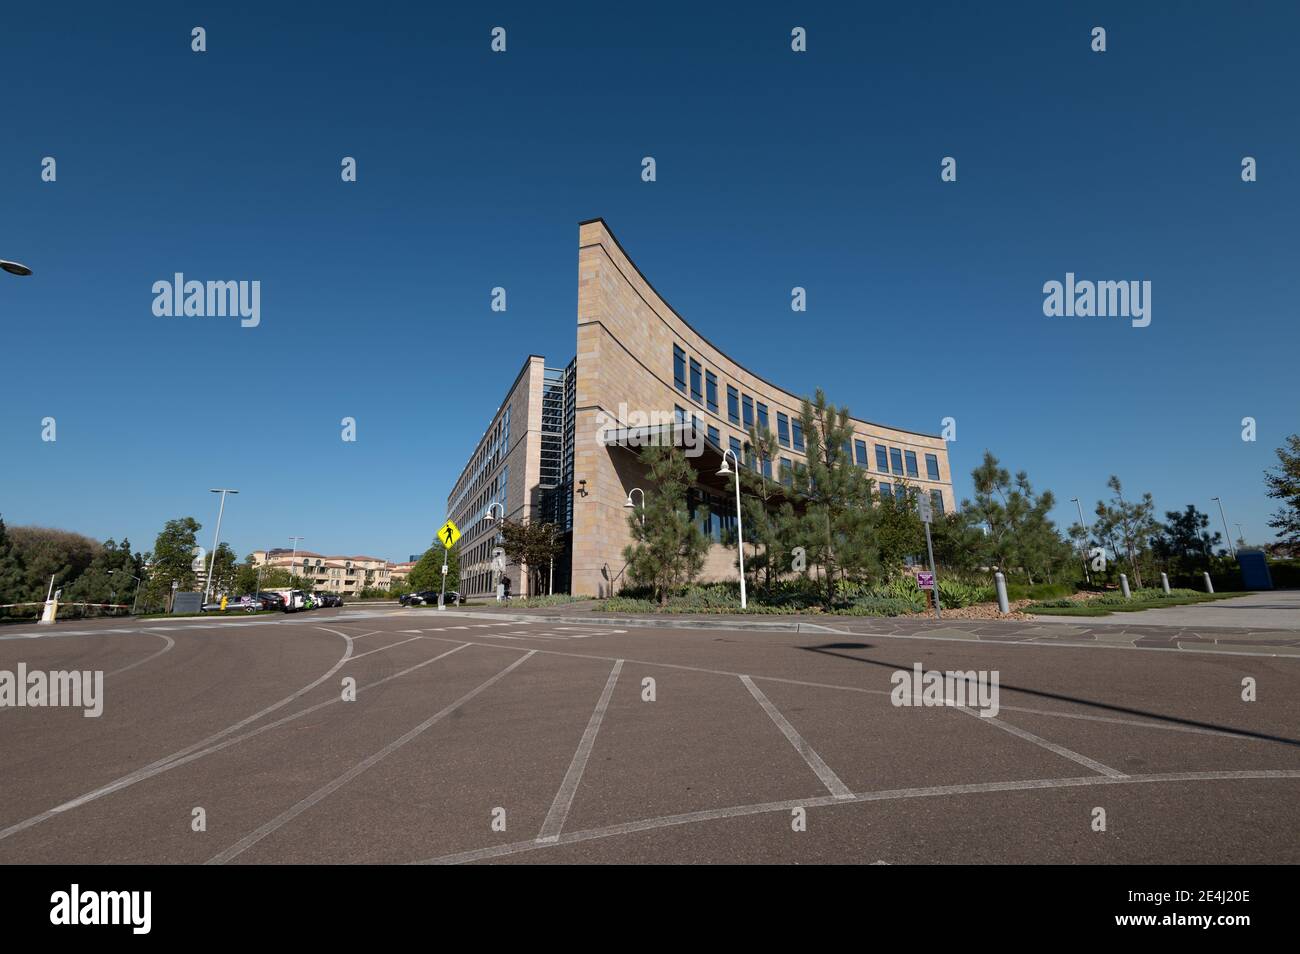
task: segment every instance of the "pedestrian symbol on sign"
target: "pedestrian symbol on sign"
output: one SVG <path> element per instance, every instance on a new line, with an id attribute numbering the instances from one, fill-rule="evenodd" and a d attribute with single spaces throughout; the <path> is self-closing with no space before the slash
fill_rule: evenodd
<path id="1" fill-rule="evenodd" d="M 449 519 L 438 531 L 438 538 L 443 544 L 445 548 L 449 550 L 456 542 L 460 538 L 461 534 L 454 522 Z"/>

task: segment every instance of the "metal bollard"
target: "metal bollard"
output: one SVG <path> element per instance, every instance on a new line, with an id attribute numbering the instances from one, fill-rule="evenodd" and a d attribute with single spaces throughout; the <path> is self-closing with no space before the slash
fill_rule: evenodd
<path id="1" fill-rule="evenodd" d="M 1004 575 L 1000 571 L 995 573 L 995 583 L 999 608 L 999 612 L 1003 614 L 1008 614 L 1010 610 Z"/>
<path id="2" fill-rule="evenodd" d="M 1161 581 L 1163 590 L 1166 595 L 1170 594 L 1171 590 L 1167 575 L 1164 571 L 1161 574 Z"/>
<path id="3" fill-rule="evenodd" d="M 1207 570 L 1203 574 L 1207 594 L 1208 593 L 1215 593 L 1210 575 Z"/>
<path id="4" fill-rule="evenodd" d="M 1119 576 L 1122 592 L 1125 599 L 1131 599 L 1131 594 L 1128 580 L 1126 574 L 1122 573 Z"/>

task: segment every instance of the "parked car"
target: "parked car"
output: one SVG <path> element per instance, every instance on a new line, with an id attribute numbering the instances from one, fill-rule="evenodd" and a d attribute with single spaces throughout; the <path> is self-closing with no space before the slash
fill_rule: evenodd
<path id="1" fill-rule="evenodd" d="M 286 605 L 285 597 L 278 593 L 267 591 L 256 593 L 256 598 L 260 601 L 262 609 L 267 610 L 284 610 Z"/>
<path id="2" fill-rule="evenodd" d="M 294 612 L 307 608 L 306 603 L 306 595 L 303 591 L 294 589 L 285 589 L 272 591 L 283 598 L 285 602 L 282 610 L 287 613 Z"/>
<path id="3" fill-rule="evenodd" d="M 319 606 L 326 607 L 337 607 L 342 606 L 342 599 L 335 594 L 324 592 L 318 592 L 313 594 L 317 601 Z"/>
<path id="4" fill-rule="evenodd" d="M 399 598 L 403 605 L 413 606 L 424 605 L 434 605 L 438 604 L 439 590 L 430 590 L 411 593 Z"/>

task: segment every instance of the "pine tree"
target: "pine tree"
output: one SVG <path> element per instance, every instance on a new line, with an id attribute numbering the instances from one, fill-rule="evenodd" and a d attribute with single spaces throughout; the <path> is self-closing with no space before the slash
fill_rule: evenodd
<path id="1" fill-rule="evenodd" d="M 838 408 L 829 404 L 819 388 L 813 401 L 803 400 L 801 408 L 802 425 L 806 441 L 807 467 L 795 467 L 794 486 L 802 504 L 800 535 L 809 562 L 821 566 L 825 579 L 824 604 L 828 610 L 833 608 L 838 581 L 861 574 L 878 565 L 878 555 L 872 530 L 876 517 L 871 504 L 872 480 L 863 470 L 853 465 L 851 455 L 853 428 L 847 407 Z"/>
<path id="2" fill-rule="evenodd" d="M 1286 439 L 1286 447 L 1277 448 L 1278 463 L 1274 470 L 1265 474 L 1268 496 L 1282 502 L 1283 506 L 1270 517 L 1269 526 L 1278 531 L 1280 542 L 1294 550 L 1300 546 L 1300 434 L 1291 434 Z"/>
<path id="3" fill-rule="evenodd" d="M 648 481 L 650 489 L 645 492 L 643 504 L 634 508 L 628 520 L 634 543 L 624 549 L 629 579 L 635 583 L 652 587 L 657 600 L 662 604 L 678 588 L 694 580 L 702 568 L 709 544 L 698 522 L 691 519 L 687 496 L 695 480 L 694 471 L 680 449 L 675 447 L 653 446 L 646 449 L 645 458 L 649 468 Z"/>
<path id="4" fill-rule="evenodd" d="M 21 557 L 9 537 L 3 518 L 0 518 L 0 604 L 14 603 L 23 601 L 25 585 L 25 570 Z"/>

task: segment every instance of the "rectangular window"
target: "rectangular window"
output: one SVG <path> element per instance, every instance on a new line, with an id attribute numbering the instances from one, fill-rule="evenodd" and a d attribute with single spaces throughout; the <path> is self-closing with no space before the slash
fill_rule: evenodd
<path id="1" fill-rule="evenodd" d="M 702 401 L 701 380 L 702 368 L 699 362 L 694 359 L 690 359 L 690 395 L 692 399 L 698 402 Z"/>
<path id="2" fill-rule="evenodd" d="M 768 479 L 772 479 L 772 462 L 770 458 L 764 457 L 762 461 L 762 472 L 764 477 Z"/>
<path id="3" fill-rule="evenodd" d="M 931 490 L 930 493 L 933 514 L 939 516 L 944 515 L 944 505 L 942 492 L 938 490 Z"/>
<path id="4" fill-rule="evenodd" d="M 777 436 L 780 445 L 786 447 L 790 447 L 790 422 L 788 417 L 785 413 L 779 412 L 777 413 L 778 430 Z"/>
<path id="5" fill-rule="evenodd" d="M 874 444 L 877 470 L 881 473 L 889 473 L 887 450 L 884 445 Z"/>
<path id="6" fill-rule="evenodd" d="M 729 447 L 731 451 L 735 456 L 735 460 L 728 462 L 734 464 L 738 464 L 741 459 L 741 445 L 739 440 L 734 437 L 729 437 Z"/>
<path id="7" fill-rule="evenodd" d="M 855 439 L 854 443 L 856 455 L 856 465 L 861 468 L 865 469 L 869 467 L 867 448 L 866 444 L 863 440 Z"/>
<path id="8" fill-rule="evenodd" d="M 890 448 L 889 451 L 892 468 L 892 472 L 897 475 L 902 475 L 904 472 L 901 451 L 897 448 Z"/>
<path id="9" fill-rule="evenodd" d="M 887 482 L 881 482 L 879 485 L 879 490 L 882 500 L 885 499 L 892 498 L 893 494 L 893 490 L 891 484 Z"/>
<path id="10" fill-rule="evenodd" d="M 781 479 L 781 483 L 787 487 L 792 487 L 793 481 L 793 468 L 790 460 L 786 458 L 781 458 L 779 464 Z"/>
<path id="11" fill-rule="evenodd" d="M 721 447 L 720 434 L 717 428 L 710 426 L 707 430 L 708 439 L 710 443 L 720 448 Z"/>
<path id="12" fill-rule="evenodd" d="M 729 421 L 733 424 L 739 424 L 740 420 L 739 403 L 739 393 L 735 387 L 727 385 L 727 411 Z"/>
<path id="13" fill-rule="evenodd" d="M 686 388 L 686 360 L 684 350 L 679 346 L 673 345 L 673 361 L 674 383 L 677 389 L 685 394 Z"/>
<path id="14" fill-rule="evenodd" d="M 716 375 L 711 371 L 706 371 L 705 375 L 706 389 L 705 393 L 706 397 L 706 405 L 709 411 L 716 414 L 719 410 L 718 399 L 718 383 Z"/>
<path id="15" fill-rule="evenodd" d="M 754 413 L 753 400 L 751 396 L 746 395 L 742 396 L 743 425 L 747 431 L 753 427 L 754 419 Z"/>
<path id="16" fill-rule="evenodd" d="M 916 453 L 910 450 L 905 452 L 906 464 L 906 471 L 908 476 L 915 477 L 919 476 Z"/>
<path id="17" fill-rule="evenodd" d="M 757 430 L 761 434 L 770 430 L 769 419 L 769 410 L 767 405 L 758 402 L 757 407 Z"/>
<path id="18" fill-rule="evenodd" d="M 758 467 L 756 456 L 753 447 L 749 442 L 745 442 L 743 448 L 744 458 L 746 466 L 752 470 L 757 471 Z"/>
<path id="19" fill-rule="evenodd" d="M 936 481 L 940 479 L 939 467 L 938 463 L 937 456 L 933 454 L 925 454 L 927 474 L 928 479 Z"/>
<path id="20" fill-rule="evenodd" d="M 686 423 L 687 418 L 685 409 L 675 405 L 674 408 L 674 418 L 676 423 L 680 425 Z"/>
<path id="21" fill-rule="evenodd" d="M 791 422 L 793 434 L 793 445 L 795 450 L 801 451 L 805 451 L 805 444 L 802 425 L 801 421 L 795 420 Z"/>

